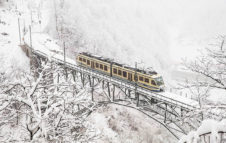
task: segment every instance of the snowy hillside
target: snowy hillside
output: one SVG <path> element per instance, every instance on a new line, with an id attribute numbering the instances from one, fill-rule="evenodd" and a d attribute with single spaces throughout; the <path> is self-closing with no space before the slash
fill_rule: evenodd
<path id="1" fill-rule="evenodd" d="M 120 106 L 112 104 L 113 105 L 108 105 L 101 108 L 94 113 L 93 113 L 89 119 L 94 126 L 100 133 L 101 135 L 97 141 L 97 142 L 102 143 L 111 143 L 109 142 L 118 143 L 120 142 L 125 143 L 135 143 L 139 142 L 146 143 L 175 143 L 176 139 L 169 134 L 162 126 L 146 116 L 139 112 L 134 109 L 127 108 Z"/>
<path id="2" fill-rule="evenodd" d="M 9 76 L 12 76 L 12 72 L 15 70 L 25 71 L 29 71 L 29 62 L 28 58 L 26 58 L 24 53 L 22 51 L 18 46 L 20 43 L 19 39 L 18 24 L 17 14 L 18 14 L 15 10 L 8 6 L 3 4 L 0 4 L 0 51 L 1 49 L 0 56 L 0 65 L 1 63 L 0 73 L 6 72 Z"/>

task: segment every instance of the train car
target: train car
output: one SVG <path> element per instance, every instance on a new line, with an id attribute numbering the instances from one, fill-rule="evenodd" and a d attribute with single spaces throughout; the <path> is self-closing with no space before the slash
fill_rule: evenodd
<path id="1" fill-rule="evenodd" d="M 133 83 L 137 83 L 137 85 L 141 87 L 146 88 L 153 91 L 164 91 L 164 84 L 163 80 L 161 76 L 155 72 L 141 70 L 130 67 L 124 66 L 120 64 L 114 63 L 112 66 L 112 76 L 118 78 L 129 81 L 129 82 Z"/>
<path id="2" fill-rule="evenodd" d="M 115 78 L 129 82 L 133 84 L 135 84 L 135 83 L 139 86 L 150 90 L 159 92 L 160 91 L 164 91 L 164 83 L 161 75 L 157 74 L 157 73 L 152 71 L 148 71 L 137 69 L 131 67 L 125 66 L 121 64 L 112 61 L 112 60 L 96 56 L 86 53 L 81 53 L 77 56 L 76 60 L 79 65 L 84 67 L 89 68 L 101 73 L 106 74 Z"/>
<path id="3" fill-rule="evenodd" d="M 90 54 L 86 53 L 81 53 L 77 56 L 76 60 L 79 65 L 84 67 L 96 70 L 102 73 L 106 74 L 110 76 L 111 74 L 111 62 L 107 59 L 105 59 L 101 57 L 94 56 Z"/>

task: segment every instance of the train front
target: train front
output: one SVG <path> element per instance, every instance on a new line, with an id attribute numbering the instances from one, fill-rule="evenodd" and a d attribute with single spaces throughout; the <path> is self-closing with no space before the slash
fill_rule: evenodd
<path id="1" fill-rule="evenodd" d="M 160 90 L 161 91 L 165 91 L 165 87 L 163 79 L 161 75 L 156 75 L 154 78 L 155 81 L 158 86 L 159 86 Z"/>

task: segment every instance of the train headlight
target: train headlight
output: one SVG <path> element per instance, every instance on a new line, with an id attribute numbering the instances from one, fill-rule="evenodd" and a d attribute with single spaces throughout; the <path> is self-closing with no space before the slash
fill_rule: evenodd
<path id="1" fill-rule="evenodd" d="M 163 85 L 160 86 L 160 91 L 164 91 L 165 90 L 165 86 Z"/>

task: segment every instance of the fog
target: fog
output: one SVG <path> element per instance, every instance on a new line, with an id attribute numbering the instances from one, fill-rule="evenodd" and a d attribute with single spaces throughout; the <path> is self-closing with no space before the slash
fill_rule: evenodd
<path id="1" fill-rule="evenodd" d="M 213 39 L 219 35 L 225 34 L 226 30 L 225 24 L 226 24 L 225 8 L 226 4 L 226 0 L 170 0 L 172 1 L 164 0 L 112 0 L 70 0 L 65 1 L 64 10 L 64 21 L 77 30 L 82 36 L 80 40 L 86 42 L 86 48 L 80 48 L 80 51 L 86 51 L 107 57 L 113 58 L 122 62 L 132 65 L 134 65 L 135 61 L 142 63 L 147 67 L 151 66 L 158 70 L 167 70 L 170 66 L 181 62 L 180 58 L 189 57 L 193 57 L 197 55 L 197 49 L 203 49 L 209 44 L 211 39 Z"/>

